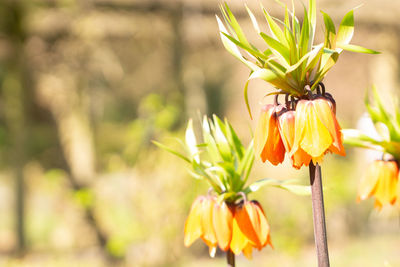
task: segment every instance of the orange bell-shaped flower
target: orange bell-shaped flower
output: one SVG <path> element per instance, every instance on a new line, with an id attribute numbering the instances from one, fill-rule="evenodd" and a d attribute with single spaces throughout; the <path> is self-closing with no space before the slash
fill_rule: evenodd
<path id="1" fill-rule="evenodd" d="M 230 246 L 231 250 L 237 255 L 243 252 L 246 257 L 251 258 L 252 248 L 256 248 L 260 250 L 268 244 L 272 246 L 270 235 L 270 228 L 264 213 L 259 203 L 255 201 L 246 201 L 243 203 L 236 206 L 233 222 L 232 239 Z"/>
<path id="2" fill-rule="evenodd" d="M 358 201 L 366 199 L 372 196 L 376 197 L 375 198 L 375 207 L 379 209 L 384 205 L 390 204 L 392 205 L 396 202 L 397 194 L 397 188 L 399 171 L 397 163 L 395 161 L 391 161 L 375 160 L 368 168 L 365 176 L 361 179 L 358 192 Z"/>
<path id="3" fill-rule="evenodd" d="M 283 113 L 279 118 L 279 129 L 282 140 L 284 145 L 287 152 L 290 152 L 292 149 L 295 137 L 295 111 L 291 110 Z M 311 160 L 311 156 L 306 153 L 302 148 L 298 148 L 297 150 L 291 157 L 293 168 L 300 169 L 302 165 L 308 166 Z"/>
<path id="4" fill-rule="evenodd" d="M 284 160 L 285 148 L 280 135 L 278 127 L 278 114 L 285 108 L 280 105 L 274 105 L 268 104 L 262 108 L 257 127 L 255 133 L 254 142 L 255 152 L 257 157 L 260 157 L 263 162 L 267 160 L 271 162 L 274 166 L 280 163 Z"/>
<path id="5" fill-rule="evenodd" d="M 321 163 L 325 153 L 332 152 L 344 156 L 345 152 L 342 141 L 342 136 L 341 129 L 338 123 L 335 115 L 328 100 L 322 98 L 318 98 L 313 100 L 301 100 L 297 103 L 295 121 L 295 137 L 293 146 L 290 154 L 293 155 L 300 149 L 304 150 L 308 154 L 310 155 L 314 164 Z"/>

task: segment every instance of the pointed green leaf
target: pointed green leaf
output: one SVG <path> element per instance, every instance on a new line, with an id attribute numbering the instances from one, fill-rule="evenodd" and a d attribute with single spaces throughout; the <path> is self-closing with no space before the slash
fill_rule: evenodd
<path id="1" fill-rule="evenodd" d="M 308 65 L 308 61 L 313 60 L 315 56 L 319 55 L 318 54 L 321 50 L 323 46 L 323 44 L 319 44 L 313 49 L 302 57 L 297 63 L 291 66 L 287 69 L 286 73 L 289 73 L 296 69 L 307 59 L 310 59 L 307 61 L 307 65 Z M 310 56 L 311 58 L 311 59 L 309 58 Z"/>
<path id="2" fill-rule="evenodd" d="M 230 147 L 228 141 L 226 137 L 226 132 L 225 127 L 220 119 L 215 115 L 213 115 L 214 124 L 215 128 L 214 135 L 218 149 L 223 159 L 228 161 L 231 160 L 231 152 Z"/>
<path id="3" fill-rule="evenodd" d="M 235 32 L 237 37 L 240 42 L 249 47 L 250 47 L 250 45 L 241 28 L 238 22 L 227 4 L 226 2 L 225 5 L 225 6 L 227 14 L 229 19 L 229 23 Z"/>
<path id="4" fill-rule="evenodd" d="M 380 52 L 366 48 L 356 45 L 350 44 L 346 44 L 339 43 L 335 44 L 340 48 L 347 51 L 355 52 L 359 53 L 374 54 L 380 54 Z"/>
<path id="5" fill-rule="evenodd" d="M 153 140 L 152 142 L 157 146 L 161 148 L 162 149 L 166 150 L 166 151 L 175 155 L 189 163 L 191 162 L 191 160 L 182 154 L 162 144 L 158 142 Z"/>
<path id="6" fill-rule="evenodd" d="M 253 63 L 244 59 L 239 50 L 237 46 L 230 40 L 225 36 L 229 34 L 226 29 L 222 22 L 217 15 L 216 17 L 220 32 L 220 36 L 223 44 L 227 51 L 230 53 L 251 69 L 255 70 L 259 69 L 259 67 Z"/>
<path id="7" fill-rule="evenodd" d="M 227 131 L 227 135 L 229 142 L 232 146 L 232 149 L 237 153 L 239 160 L 241 160 L 243 156 L 244 150 L 244 148 L 240 140 L 235 132 L 233 128 L 230 124 L 226 118 L 225 117 L 224 123 L 225 121 L 225 127 Z"/>
<path id="8" fill-rule="evenodd" d="M 258 191 L 261 187 L 268 186 L 275 186 L 280 185 L 281 182 L 275 179 L 267 178 L 263 178 L 265 179 L 258 180 L 255 182 L 254 182 L 243 190 L 244 193 L 247 194 L 249 193 Z"/>
<path id="9" fill-rule="evenodd" d="M 336 44 L 340 44 L 344 45 L 349 44 L 353 36 L 354 30 L 354 19 L 353 10 L 352 10 L 346 14 L 343 19 L 339 27 L 336 38 Z"/>
<path id="10" fill-rule="evenodd" d="M 261 33 L 260 28 L 256 19 L 254 15 L 250 9 L 248 7 L 246 3 L 245 6 L 245 7 L 247 11 L 252 22 L 254 28 L 259 35 L 260 31 Z"/>
<path id="11" fill-rule="evenodd" d="M 278 186 L 277 186 L 290 192 L 300 196 L 307 196 L 311 195 L 311 187 L 309 186 L 302 185 L 286 184 L 282 184 Z"/>
<path id="12" fill-rule="evenodd" d="M 275 22 L 273 19 L 262 5 L 261 4 L 263 12 L 267 21 L 268 25 L 272 35 L 275 39 L 277 41 L 287 48 L 289 47 L 288 42 L 287 44 L 285 36 L 281 29 Z"/>
<path id="13" fill-rule="evenodd" d="M 263 53 L 261 53 L 261 52 L 240 42 L 231 36 L 225 33 L 221 33 L 224 34 L 226 38 L 228 38 L 231 42 L 245 50 L 249 53 L 256 57 L 258 57 L 263 60 L 268 60 L 268 57 Z"/>
<path id="14" fill-rule="evenodd" d="M 285 68 L 287 66 L 290 66 L 290 52 L 288 48 L 283 45 L 279 42 L 262 32 L 260 34 L 270 48 L 273 54 L 282 60 L 281 64 L 285 64 Z"/>
<path id="15" fill-rule="evenodd" d="M 242 160 L 240 162 L 238 167 L 238 171 L 239 175 L 243 176 L 243 184 L 245 184 L 248 178 L 251 171 L 255 156 L 254 157 L 254 153 L 253 140 L 249 145 Z"/>
<path id="16" fill-rule="evenodd" d="M 325 47 L 332 49 L 335 44 L 336 32 L 335 26 L 332 19 L 331 18 L 328 14 L 322 11 L 320 12 L 324 15 L 323 16 L 325 27 Z"/>
<path id="17" fill-rule="evenodd" d="M 209 124 L 208 119 L 205 115 L 203 118 L 202 128 L 203 126 L 203 137 L 204 141 L 207 145 L 206 149 L 213 163 L 219 162 L 221 159 L 216 143 L 212 135 L 211 134 L 211 130 Z"/>
<path id="18" fill-rule="evenodd" d="M 196 163 L 200 162 L 199 151 L 197 145 L 196 137 L 193 130 L 193 123 L 192 119 L 190 119 L 186 130 L 185 139 L 186 144 L 189 150 L 189 152 L 194 161 L 198 162 Z"/>
<path id="19" fill-rule="evenodd" d="M 316 28 L 316 1 L 314 0 L 309 0 L 308 15 L 308 20 L 310 24 L 310 35 L 308 49 L 310 49 L 314 41 L 315 32 Z"/>
<path id="20" fill-rule="evenodd" d="M 309 47 L 310 33 L 311 29 L 308 27 L 310 27 L 308 19 L 308 16 L 304 16 L 304 18 L 302 26 L 300 35 L 299 48 L 300 53 L 299 56 L 301 57 L 305 55 L 308 51 Z M 304 7 L 304 13 L 307 14 L 307 11 Z"/>

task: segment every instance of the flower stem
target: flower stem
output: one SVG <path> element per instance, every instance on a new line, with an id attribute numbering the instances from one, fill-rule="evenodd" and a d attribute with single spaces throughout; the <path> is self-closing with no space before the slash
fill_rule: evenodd
<path id="1" fill-rule="evenodd" d="M 227 266 L 230 267 L 235 267 L 235 256 L 233 252 L 229 249 L 226 253 L 227 257 Z"/>
<path id="2" fill-rule="evenodd" d="M 329 257 L 327 239 L 325 219 L 324 206 L 323 193 L 322 189 L 321 168 L 318 164 L 315 165 L 311 162 L 309 166 L 310 177 L 310 181 L 312 194 L 313 222 L 314 222 L 314 232 L 315 244 L 317 249 L 318 265 L 320 267 L 329 267 Z"/>

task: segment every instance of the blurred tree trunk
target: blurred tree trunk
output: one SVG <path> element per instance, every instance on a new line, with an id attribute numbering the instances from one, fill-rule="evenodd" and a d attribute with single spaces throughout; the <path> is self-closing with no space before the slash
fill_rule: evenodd
<path id="1" fill-rule="evenodd" d="M 26 249 L 24 205 L 25 196 L 23 170 L 26 160 L 26 141 L 29 130 L 27 126 L 26 112 L 27 110 L 26 105 L 29 100 L 28 73 L 25 63 L 24 45 L 25 33 L 23 24 L 24 14 L 24 10 L 20 1 L 5 1 L 0 4 L 2 19 L 0 23 L 10 48 L 10 52 L 4 63 L 5 69 L 3 76 L 1 87 L 4 100 L 4 114 L 8 133 L 10 137 L 11 146 L 8 160 L 12 169 L 12 175 L 14 176 L 15 188 L 15 216 L 17 244 L 17 253 L 22 254 Z"/>

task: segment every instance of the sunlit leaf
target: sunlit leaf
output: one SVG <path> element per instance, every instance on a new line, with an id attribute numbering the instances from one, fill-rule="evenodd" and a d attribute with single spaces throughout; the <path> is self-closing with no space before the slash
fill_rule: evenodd
<path id="1" fill-rule="evenodd" d="M 340 44 L 344 45 L 349 44 L 353 36 L 354 30 L 354 19 L 353 10 L 350 10 L 344 17 L 339 27 L 336 38 L 336 44 Z"/>
<path id="2" fill-rule="evenodd" d="M 272 18 L 263 6 L 261 4 L 263 12 L 267 21 L 268 25 L 272 35 L 275 39 L 275 40 L 280 42 L 284 47 L 285 45 L 287 49 L 289 46 L 287 42 L 284 34 L 281 29 Z"/>
<path id="3" fill-rule="evenodd" d="M 286 67 L 290 66 L 290 52 L 288 48 L 283 45 L 279 42 L 262 32 L 261 31 L 260 36 L 263 38 L 270 48 L 273 54 L 279 58 L 281 58 L 282 63 L 284 63 Z"/>
<path id="4" fill-rule="evenodd" d="M 269 178 L 265 178 L 257 181 L 253 183 L 244 189 L 244 193 L 248 194 L 249 193 L 258 191 L 261 187 L 269 186 L 281 188 L 296 194 L 299 195 L 306 196 L 304 195 L 309 195 L 311 194 L 311 190 L 310 186 L 306 186 L 293 184 L 293 180 L 291 181 L 283 181 Z"/>
<path id="5" fill-rule="evenodd" d="M 312 195 L 311 194 L 311 187 L 309 186 L 302 185 L 286 184 L 282 184 L 276 187 L 279 187 L 297 195 L 304 196 Z"/>
<path id="6" fill-rule="evenodd" d="M 188 124 L 185 135 L 185 141 L 186 143 L 192 158 L 197 162 L 200 162 L 199 151 L 197 145 L 196 137 L 193 130 L 193 122 L 191 118 L 188 123 Z"/>
<path id="7" fill-rule="evenodd" d="M 212 135 L 211 134 L 211 130 L 208 122 L 208 118 L 205 116 L 204 116 L 202 125 L 203 131 L 203 137 L 204 141 L 207 145 L 206 149 L 211 159 L 214 163 L 220 161 L 221 159 L 216 143 Z"/>
<path id="8" fill-rule="evenodd" d="M 316 1 L 314 0 L 309 0 L 308 15 L 308 20 L 310 24 L 310 35 L 308 48 L 310 49 L 314 41 L 315 32 L 316 28 Z"/>
<path id="9" fill-rule="evenodd" d="M 163 149 L 169 152 L 170 153 L 171 153 L 188 162 L 189 164 L 191 161 L 191 160 L 182 154 L 162 144 L 158 142 L 153 140 L 152 142 L 156 145 L 162 149 Z"/>
<path id="10" fill-rule="evenodd" d="M 245 7 L 247 11 L 252 22 L 254 28 L 258 34 L 261 32 L 260 28 L 256 19 L 254 15 L 250 9 L 248 7 L 246 3 L 245 6 Z"/>
<path id="11" fill-rule="evenodd" d="M 251 47 L 247 46 L 247 45 L 240 42 L 231 36 L 225 33 L 223 33 L 225 36 L 227 38 L 233 43 L 241 48 L 245 50 L 249 53 L 256 57 L 258 57 L 264 60 L 268 60 L 268 56 L 267 56 L 263 53 L 259 52 L 261 51 L 256 50 Z"/>
<path id="12" fill-rule="evenodd" d="M 239 50 L 237 46 L 230 40 L 225 36 L 225 34 L 229 35 L 225 27 L 217 15 L 216 17 L 220 32 L 220 36 L 223 44 L 227 51 L 232 54 L 232 55 L 238 59 L 248 67 L 253 70 L 255 70 L 259 69 L 259 67 L 253 63 L 244 59 Z"/>
<path id="13" fill-rule="evenodd" d="M 336 36 L 336 31 L 335 26 L 330 16 L 326 13 L 322 11 L 320 12 L 324 15 L 323 16 L 325 27 L 325 47 L 330 48 L 334 48 Z"/>
<path id="14" fill-rule="evenodd" d="M 370 54 L 380 54 L 380 52 L 366 48 L 356 45 L 351 44 L 347 44 L 337 43 L 337 47 L 341 48 L 344 50 L 354 52 Z"/>
<path id="15" fill-rule="evenodd" d="M 308 16 L 304 16 L 303 22 L 301 30 L 300 37 L 299 46 L 300 54 L 299 56 L 301 57 L 307 53 L 309 47 L 310 33 L 310 27 L 308 19 Z M 307 14 L 307 10 L 305 9 L 304 8 L 304 13 Z"/>

